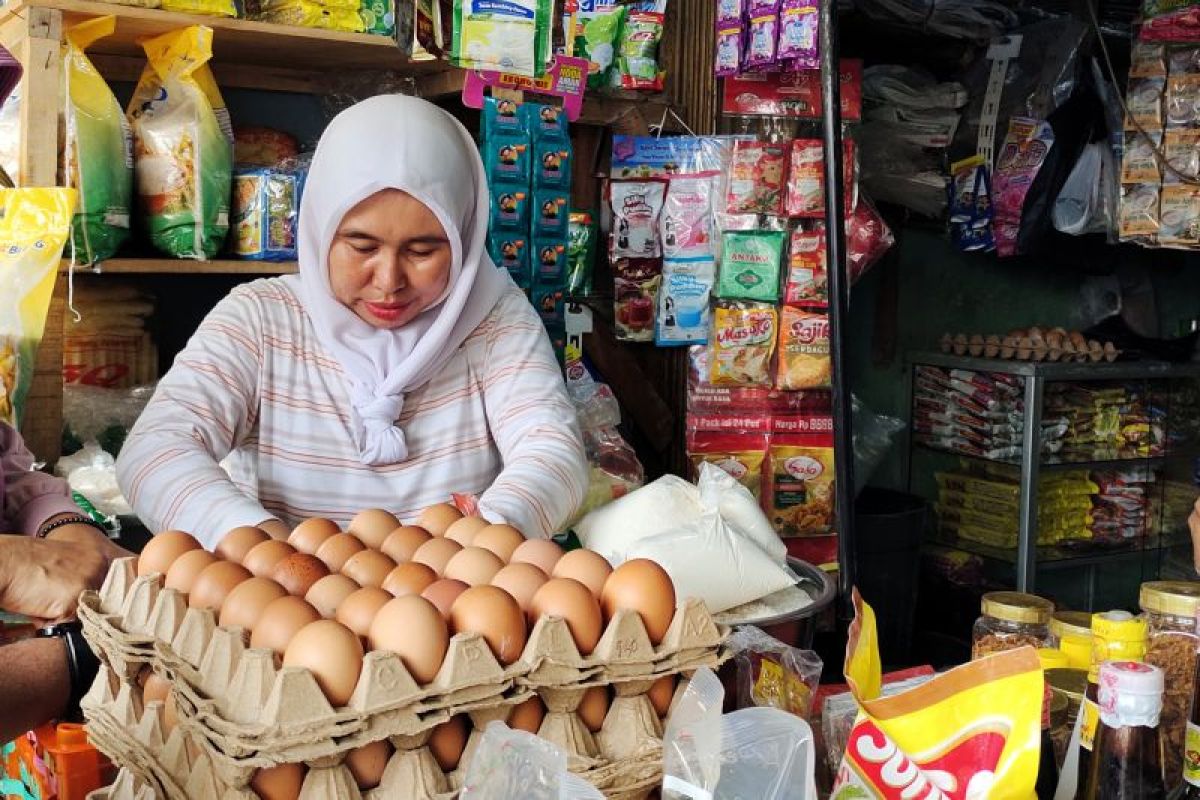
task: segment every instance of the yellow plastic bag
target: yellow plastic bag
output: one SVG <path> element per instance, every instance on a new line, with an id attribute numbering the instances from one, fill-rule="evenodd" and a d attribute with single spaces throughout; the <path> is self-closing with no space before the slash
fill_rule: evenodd
<path id="1" fill-rule="evenodd" d="M 0 420 L 14 426 L 19 422 L 33 374 L 36 351 L 42 336 L 63 248 L 70 234 L 77 194 L 73 189 L 0 189 L 0 287 Z"/>
<path id="2" fill-rule="evenodd" d="M 356 33 L 365 31 L 363 21 L 356 7 L 352 9 L 330 7 L 323 4 L 306 0 L 283 0 L 272 4 L 270 9 L 263 12 L 256 17 L 261 21 L 284 25 L 332 30 Z"/>
<path id="3" fill-rule="evenodd" d="M 1028 647 L 996 654 L 946 672 L 917 687 L 890 697 L 881 697 L 881 667 L 874 611 L 853 591 L 856 618 L 849 631 L 845 676 L 859 707 L 833 791 L 834 800 L 942 797 L 954 800 L 976 797 L 991 800 L 1032 800 L 1040 756 L 1040 728 L 1044 686 L 1043 672 L 1035 650 Z"/>
<path id="4" fill-rule="evenodd" d="M 164 10 L 190 14 L 212 16 L 237 17 L 237 10 L 233 0 L 161 0 L 161 8 Z"/>

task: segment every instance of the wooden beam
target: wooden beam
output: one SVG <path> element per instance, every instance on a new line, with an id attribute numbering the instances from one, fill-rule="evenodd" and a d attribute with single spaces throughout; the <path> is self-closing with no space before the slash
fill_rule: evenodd
<path id="1" fill-rule="evenodd" d="M 62 33 L 62 15 L 59 11 L 29 7 L 26 20 L 26 34 L 21 41 L 16 55 L 25 68 L 19 93 L 21 100 L 19 108 L 21 132 L 17 181 L 19 185 L 31 187 L 51 187 L 56 185 L 58 161 L 58 140 L 54 133 L 58 127 L 58 100 L 61 68 L 60 44 Z"/>

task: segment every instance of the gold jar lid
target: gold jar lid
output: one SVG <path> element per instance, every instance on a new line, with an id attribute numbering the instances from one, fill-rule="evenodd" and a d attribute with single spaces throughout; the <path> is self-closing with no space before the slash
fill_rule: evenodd
<path id="1" fill-rule="evenodd" d="M 1200 607 L 1200 582 L 1170 581 L 1156 581 L 1142 584 L 1138 603 L 1144 612 L 1186 617 L 1195 617 Z"/>
<path id="2" fill-rule="evenodd" d="M 1030 594 L 1015 592 L 992 592 L 983 595 L 981 605 L 982 614 L 1008 622 L 1031 624 L 1045 624 L 1053 612 L 1053 604 L 1046 599 Z"/>
<path id="3" fill-rule="evenodd" d="M 1062 692 L 1070 700 L 1077 702 L 1081 700 L 1087 689 L 1088 674 L 1086 670 L 1070 668 L 1058 668 L 1045 671 L 1045 679 L 1050 685 L 1052 689 Z"/>
<path id="4" fill-rule="evenodd" d="M 1051 632 L 1060 640 L 1068 635 L 1073 634 L 1088 638 L 1092 637 L 1091 622 L 1091 616 L 1090 612 L 1074 611 L 1055 611 L 1050 619 L 1049 626 Z"/>

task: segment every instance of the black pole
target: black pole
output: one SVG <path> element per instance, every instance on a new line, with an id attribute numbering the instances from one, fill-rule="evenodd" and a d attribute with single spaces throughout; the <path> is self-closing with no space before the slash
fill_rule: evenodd
<path id="1" fill-rule="evenodd" d="M 839 593 L 842 618 L 850 617 L 850 591 L 856 580 L 854 506 L 854 461 L 851 393 L 845 369 L 846 359 L 845 335 L 849 311 L 849 282 L 846 269 L 845 226 L 840 82 L 839 77 L 837 0 L 821 0 L 819 24 L 820 79 L 822 94 L 822 128 L 824 148 L 826 241 L 829 294 L 830 343 L 832 366 L 832 401 L 835 453 L 835 495 L 839 560 Z"/>

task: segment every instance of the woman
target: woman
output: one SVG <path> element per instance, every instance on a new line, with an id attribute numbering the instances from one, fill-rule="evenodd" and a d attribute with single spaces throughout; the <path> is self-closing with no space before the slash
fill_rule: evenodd
<path id="1" fill-rule="evenodd" d="M 455 492 L 478 494 L 483 517 L 512 524 L 532 537 L 555 533 L 582 502 L 588 472 L 575 416 L 541 322 L 525 297 L 485 253 L 490 198 L 483 166 L 469 133 L 451 116 L 424 100 L 382 95 L 351 108 L 334 119 L 319 143 L 307 180 L 300 216 L 300 275 L 260 281 L 238 287 L 211 312 L 168 373 L 123 447 L 117 466 L 121 489 L 151 529 L 186 529 L 211 548 L 228 529 L 255 524 L 278 537 L 306 517 L 321 516 L 345 522 L 361 509 L 383 507 L 406 521 Z M 229 476 L 217 462 L 231 455 Z"/>

